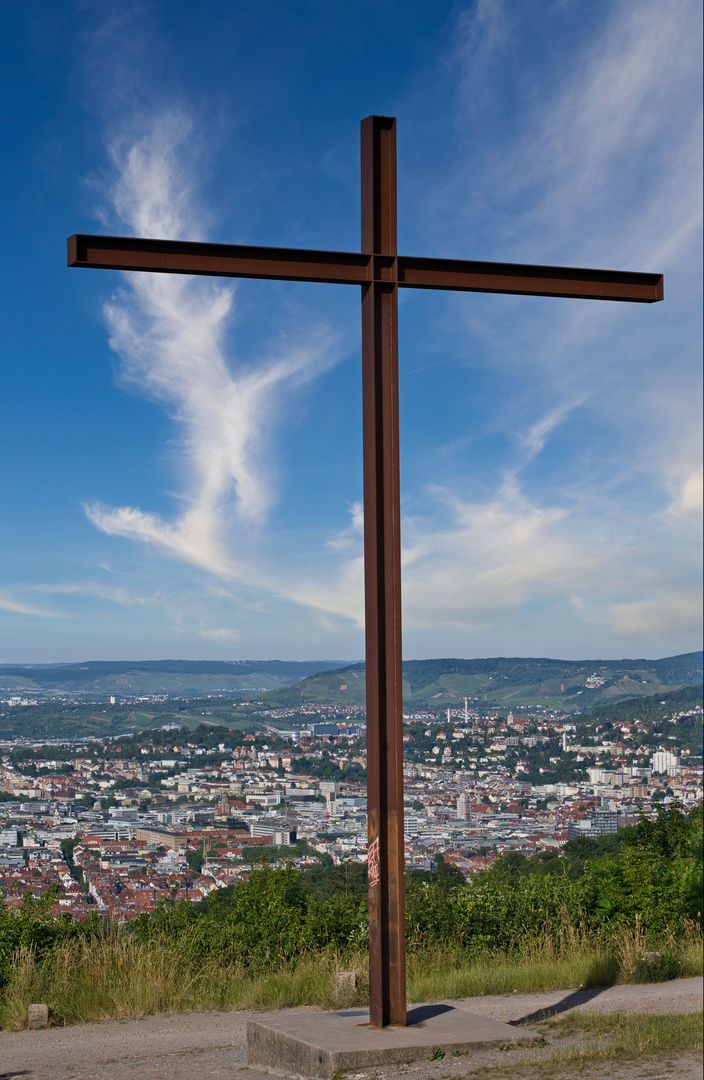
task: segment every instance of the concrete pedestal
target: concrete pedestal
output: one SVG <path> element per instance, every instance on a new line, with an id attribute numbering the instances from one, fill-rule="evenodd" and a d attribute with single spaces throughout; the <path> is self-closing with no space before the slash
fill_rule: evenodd
<path id="1" fill-rule="evenodd" d="M 290 1076 L 329 1080 L 334 1074 L 395 1065 L 430 1058 L 435 1051 L 468 1053 L 536 1036 L 532 1032 L 466 1012 L 448 1005 L 420 1005 L 409 1010 L 407 1027 L 370 1028 L 368 1012 L 359 1010 L 327 1013 L 270 1013 L 249 1021 L 247 1030 L 248 1064 Z"/>

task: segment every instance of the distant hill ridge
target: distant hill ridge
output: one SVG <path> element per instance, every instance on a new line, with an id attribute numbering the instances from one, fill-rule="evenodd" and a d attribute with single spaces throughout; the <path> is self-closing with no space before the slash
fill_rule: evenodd
<path id="1" fill-rule="evenodd" d="M 286 685 L 318 672 L 348 665 L 348 661 L 311 661 L 243 660 L 222 661 L 165 659 L 140 661 L 93 661 L 52 665 L 0 665 L 0 687 L 70 690 L 125 691 L 149 692 L 152 685 L 154 693 L 200 692 L 218 688 L 237 690 Z"/>
<path id="2" fill-rule="evenodd" d="M 658 659 L 580 660 L 508 657 L 478 658 L 436 658 L 403 662 L 404 700 L 407 706 L 456 706 L 465 697 L 507 710 L 540 705 L 584 712 L 595 706 L 642 695 L 654 695 L 702 683 L 704 669 L 702 651 Z M 326 660 L 318 661 L 244 660 L 222 661 L 169 659 L 140 661 L 96 661 L 51 665 L 0 665 L 0 689 L 104 695 L 198 697 L 220 690 L 262 699 L 271 707 L 289 707 L 306 703 L 363 704 L 365 699 L 365 664 Z"/>
<path id="3" fill-rule="evenodd" d="M 637 659 L 567 661 L 548 658 L 519 658 L 501 657 L 477 659 L 445 658 L 405 661 L 403 665 L 404 701 L 407 706 L 456 706 L 465 697 L 510 709 L 539 705 L 585 711 L 592 706 L 624 698 L 661 693 L 701 683 L 704 675 L 703 652 L 699 651 L 655 660 Z M 298 683 L 260 695 L 272 707 L 287 707 L 318 702 L 362 704 L 365 696 L 365 665 L 359 663 L 312 675 Z"/>

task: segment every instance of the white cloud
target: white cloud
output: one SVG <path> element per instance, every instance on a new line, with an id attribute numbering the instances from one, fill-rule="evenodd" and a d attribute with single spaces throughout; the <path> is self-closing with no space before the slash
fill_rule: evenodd
<path id="1" fill-rule="evenodd" d="M 495 494 L 484 502 L 470 501 L 440 487 L 428 492 L 422 514 L 403 516 L 403 614 L 405 630 L 412 633 L 447 627 L 462 640 L 485 631 L 508 634 L 512 618 L 531 607 L 535 612 L 535 638 L 541 640 L 559 614 L 571 627 L 570 641 L 564 641 L 564 649 L 573 654 L 575 640 L 596 637 L 611 644 L 625 638 L 645 650 L 668 639 L 697 641 L 701 617 L 700 591 L 682 584 L 690 572 L 682 563 L 667 568 L 659 565 L 660 542 L 639 536 L 644 521 L 629 514 L 611 522 L 575 503 L 570 506 L 541 506 L 526 496 L 514 476 L 509 476 Z M 315 574 L 289 585 L 286 594 L 290 599 L 363 626 L 363 562 L 359 538 L 354 553 L 332 566 L 318 565 Z"/>
<path id="2" fill-rule="evenodd" d="M 484 497 L 469 496 L 470 481 L 409 495 L 403 523 L 404 617 L 409 628 L 473 629 L 508 625 L 513 612 L 540 605 L 548 622 L 558 607 L 568 611 L 576 634 L 587 623 L 639 640 L 692 631 L 697 608 L 671 545 L 675 528 L 688 527 L 701 503 L 701 480 L 691 448 L 700 424 L 693 385 L 671 361 L 666 331 L 653 338 L 645 314 L 639 331 L 621 306 L 550 302 L 549 318 L 534 305 L 497 307 L 502 324 L 499 342 L 474 299 L 465 317 L 473 347 L 460 354 L 509 372 L 501 421 L 521 460 L 505 461 L 501 483 L 484 483 Z M 433 193 L 441 230 L 470 233 L 475 214 L 490 211 L 497 257 L 656 269 L 683 265 L 700 224 L 697 139 L 689 122 L 692 104 L 680 110 L 697 63 L 691 41 L 693 3 L 614 3 L 603 28 L 525 111 L 520 132 L 455 178 Z M 260 357 L 256 364 L 235 363 L 228 339 L 237 314 L 235 286 L 171 275 L 131 274 L 105 310 L 123 382 L 158 402 L 175 421 L 183 466 L 182 511 L 171 520 L 139 507 L 86 505 L 87 516 L 102 532 L 147 544 L 225 580 L 247 583 L 253 595 L 270 597 L 274 618 L 280 600 L 315 610 L 332 635 L 340 620 L 363 626 L 362 506 L 353 503 L 348 526 L 326 541 L 306 538 L 309 554 L 302 556 L 293 533 L 282 540 L 276 563 L 265 521 L 277 498 L 270 453 L 283 395 L 303 386 L 336 360 L 341 349 L 328 328 L 307 329 L 298 342 Z M 112 203 L 125 226 L 138 234 L 204 238 L 206 221 L 197 206 L 190 117 L 176 110 L 122 132 L 110 149 L 117 175 Z M 483 0 L 460 18 L 461 54 L 467 63 L 458 96 L 469 116 L 473 91 L 511 37 L 514 12 L 500 3 Z M 585 451 L 599 466 L 557 489 L 519 484 L 555 432 L 572 416 L 601 424 L 601 443 Z M 237 641 L 241 632 L 220 626 L 202 614 L 201 638 L 215 642 Z M 657 510 L 653 487 L 668 494 L 669 508 Z M 602 490 L 608 470 L 619 477 L 619 490 Z M 484 351 L 486 337 L 512 348 Z M 657 517 L 660 531 L 648 544 L 643 541 Z M 645 165 L 650 169 L 647 183 L 635 183 Z"/>
<path id="3" fill-rule="evenodd" d="M 47 583 L 33 587 L 33 591 L 54 595 L 81 595 L 92 596 L 113 603 L 126 608 L 139 607 L 161 607 L 168 606 L 165 596 L 158 591 L 148 595 L 137 593 L 125 587 L 103 585 L 101 582 L 87 582 Z"/>
<path id="4" fill-rule="evenodd" d="M 690 463 L 674 467 L 671 471 L 671 481 L 670 486 L 673 496 L 672 500 L 667 509 L 668 514 L 678 518 L 693 518 L 696 524 L 701 524 L 701 516 L 704 505 L 704 471 L 700 463 Z"/>
<path id="5" fill-rule="evenodd" d="M 6 592 L 0 592 L 0 610 L 11 613 L 29 615 L 44 618 L 50 618 L 57 617 L 57 613 L 49 610 L 44 609 L 17 599 Z"/>
<path id="6" fill-rule="evenodd" d="M 565 403 L 552 409 L 544 416 L 531 425 L 521 441 L 527 452 L 529 461 L 535 458 L 542 452 L 550 436 L 573 410 L 583 403 L 583 398 L 576 401 Z"/>
<path id="7" fill-rule="evenodd" d="M 702 622 L 702 606 L 701 597 L 698 590 L 660 587 L 644 599 L 616 604 L 610 608 L 611 628 L 616 634 L 631 638 L 636 637 L 646 641 L 655 638 L 689 634 L 694 641 L 700 637 Z"/>
<path id="8" fill-rule="evenodd" d="M 357 501 L 350 506 L 350 522 L 349 526 L 327 541 L 327 547 L 342 551 L 358 544 L 360 538 L 363 534 L 364 521 L 363 504 Z"/>
<path id="9" fill-rule="evenodd" d="M 171 554 L 210 571 L 231 578 L 235 573 L 235 564 L 228 556 L 216 532 L 217 524 L 214 513 L 207 508 L 197 507 L 172 524 L 166 522 L 155 514 L 128 507 L 109 508 L 98 503 L 84 504 L 86 515 L 95 526 L 108 535 L 119 536 L 157 546 Z"/>
<path id="10" fill-rule="evenodd" d="M 404 621 L 410 626 L 429 626 L 440 623 L 454 623 L 472 626 L 494 617 L 498 609 L 516 607 L 537 596 L 555 596 L 574 588 L 597 564 L 598 556 L 559 528 L 568 515 L 562 509 L 532 507 L 521 493 L 515 481 L 509 479 L 495 497 L 485 504 L 469 503 L 440 488 L 431 493 L 437 513 L 403 520 L 403 599 Z M 287 590 L 288 597 L 363 624 L 363 560 L 360 553 L 330 569 L 320 566 L 314 577 Z"/>
<path id="11" fill-rule="evenodd" d="M 238 642 L 241 638 L 241 634 L 238 630 L 231 628 L 213 628 L 211 629 L 203 629 L 199 631 L 198 636 L 203 639 L 218 642 Z"/>
<path id="12" fill-rule="evenodd" d="M 426 520 L 409 521 L 403 531 L 419 554 L 406 573 L 404 589 L 404 613 L 409 626 L 448 622 L 471 626 L 502 617 L 506 609 L 517 608 L 533 600 L 560 597 L 576 590 L 586 577 L 591 578 L 603 556 L 590 545 L 577 539 L 567 524 L 568 512 L 560 507 L 538 507 L 525 498 L 515 482 L 508 482 L 486 503 L 467 502 L 448 492 L 436 491 L 439 523 L 433 530 Z"/>
<path id="13" fill-rule="evenodd" d="M 155 513 L 128 506 L 111 508 L 94 501 L 84 507 L 91 522 L 105 533 L 158 546 L 172 555 L 226 578 L 248 573 L 234 554 L 230 526 L 234 519 L 240 528 L 262 524 L 276 497 L 267 458 L 284 399 L 339 359 L 340 347 L 335 335 L 324 326 L 307 325 L 299 340 L 276 348 L 249 365 L 234 365 L 225 340 L 233 318 L 234 286 L 181 275 L 126 273 L 124 286 L 104 308 L 112 347 L 121 359 L 120 379 L 160 403 L 177 424 L 185 476 L 184 511 L 171 523 Z M 165 238 L 202 236 L 202 220 L 194 206 L 193 177 L 197 166 L 190 143 L 192 124 L 184 112 L 165 112 L 126 130 L 111 145 L 111 157 L 118 175 L 111 192 L 114 209 L 131 232 Z"/>
<path id="14" fill-rule="evenodd" d="M 538 230 L 549 215 L 550 229 L 545 235 L 548 244 L 588 246 L 607 259 L 617 249 L 623 250 L 624 232 L 637 234 L 639 247 L 653 251 L 653 236 L 671 237 L 673 211 L 680 227 L 689 221 L 700 202 L 691 200 L 690 176 L 685 173 L 685 162 L 691 167 L 692 136 L 698 140 L 698 110 L 691 108 L 700 77 L 699 5 L 689 0 L 642 0 L 638 4 L 616 3 L 610 8 L 607 19 L 555 85 L 555 92 L 541 97 L 527 127 L 528 133 L 506 181 L 517 191 L 537 184 L 541 195 L 519 225 L 533 224 Z M 668 209 L 668 226 L 655 232 L 644 227 L 644 217 L 653 201 Z M 602 206 L 603 234 L 585 238 L 582 225 L 586 213 L 593 222 L 595 206 Z M 612 231 L 615 211 L 619 226 Z"/>
<path id="15" fill-rule="evenodd" d="M 153 236 L 164 239 L 203 240 L 204 215 L 197 206 L 195 196 L 195 178 L 197 174 L 188 150 L 195 140 L 193 118 L 182 109 L 173 108 L 127 119 L 110 141 L 109 153 L 116 175 L 110 191 L 111 203 L 121 222 L 127 224 L 137 236 Z"/>

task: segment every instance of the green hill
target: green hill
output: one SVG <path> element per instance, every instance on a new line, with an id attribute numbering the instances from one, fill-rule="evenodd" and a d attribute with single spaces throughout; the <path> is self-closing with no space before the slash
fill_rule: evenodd
<path id="1" fill-rule="evenodd" d="M 523 707 L 539 706 L 584 712 L 596 706 L 634 697 L 655 695 L 702 683 L 703 672 L 702 651 L 656 660 L 639 659 L 566 661 L 544 658 L 431 659 L 406 661 L 403 665 L 404 701 L 407 707 L 457 707 L 466 697 L 474 703 L 503 707 L 508 711 Z M 364 704 L 365 669 L 363 664 L 355 664 L 308 677 L 295 684 L 256 696 L 272 707 L 292 707 L 320 702 L 343 705 Z M 586 680 L 601 683 L 589 687 Z"/>
<path id="2" fill-rule="evenodd" d="M 245 662 L 154 661 L 105 664 L 98 662 L 52 668 L 22 668 L 37 677 L 38 693 L 51 694 L 63 671 L 66 700 L 42 700 L 35 706 L 0 706 L 0 738 L 70 738 L 117 735 L 176 721 L 192 728 L 202 724 L 244 729 L 256 727 L 262 702 L 271 708 L 334 703 L 342 708 L 365 703 L 365 668 L 361 663 L 316 672 L 317 663 Z M 538 706 L 563 709 L 612 723 L 638 715 L 647 719 L 687 709 L 701 699 L 702 652 L 656 660 L 582 661 L 518 658 L 412 660 L 403 664 L 405 704 L 406 709 L 461 707 L 465 696 L 475 705 L 490 706 L 508 712 Z M 238 697 L 207 697 L 211 692 L 226 690 L 225 679 L 238 680 Z M 163 694 L 172 700 L 137 703 L 129 698 Z M 262 692 L 265 681 L 290 679 L 291 684 Z M 588 689 L 584 683 L 596 673 L 602 685 Z M 110 693 L 129 699 L 112 705 L 106 703 Z M 258 688 L 248 695 L 243 692 L 248 682 Z M 1 690 L 8 670 L 0 671 Z M 308 676 L 293 683 L 302 670 Z M 90 699 L 81 703 L 79 693 Z"/>
<path id="3" fill-rule="evenodd" d="M 200 696 L 217 691 L 232 692 L 255 691 L 287 685 L 317 672 L 344 665 L 345 661 L 214 661 L 159 660 L 155 661 L 90 661 L 76 664 L 0 666 L 0 691 L 49 694 L 53 691 L 95 696 L 95 701 L 110 695 L 141 696 L 163 695 L 185 697 Z"/>

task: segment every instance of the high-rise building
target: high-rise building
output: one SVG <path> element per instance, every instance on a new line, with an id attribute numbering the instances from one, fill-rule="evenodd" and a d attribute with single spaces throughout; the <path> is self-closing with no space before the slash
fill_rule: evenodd
<path id="1" fill-rule="evenodd" d="M 610 810 L 598 809 L 591 812 L 591 829 L 593 834 L 597 836 L 612 834 L 618 832 L 618 814 L 616 810 Z"/>
<path id="2" fill-rule="evenodd" d="M 612 834 L 618 832 L 618 812 L 610 810 L 597 809 L 591 812 L 589 822 L 585 819 L 568 823 L 568 838 L 585 837 L 595 839 L 601 836 Z"/>
<path id="3" fill-rule="evenodd" d="M 679 768 L 680 764 L 680 757 L 674 753 L 663 750 L 659 750 L 652 755 L 651 762 L 651 768 L 654 773 L 667 773 L 667 775 L 676 775 L 675 770 Z"/>

